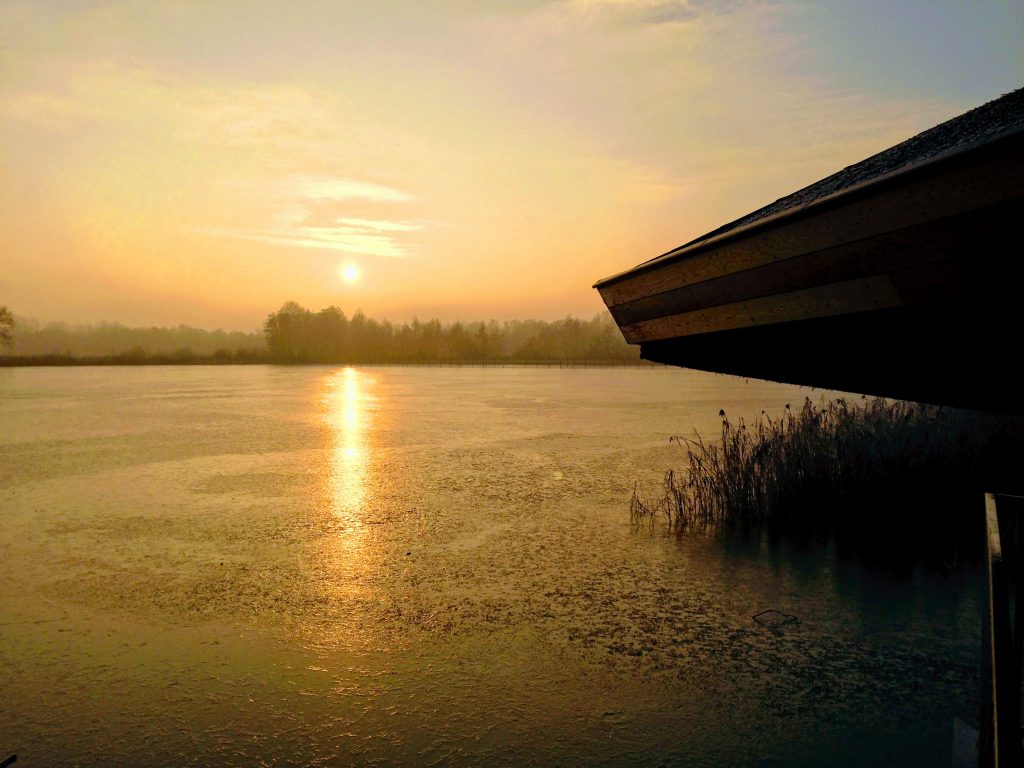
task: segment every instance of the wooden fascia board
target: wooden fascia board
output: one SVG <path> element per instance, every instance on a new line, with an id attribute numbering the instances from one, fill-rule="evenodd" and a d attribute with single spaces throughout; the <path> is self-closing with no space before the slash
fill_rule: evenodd
<path id="1" fill-rule="evenodd" d="M 884 273 L 891 274 L 933 265 L 969 259 L 979 261 L 979 268 L 991 268 L 994 256 L 1005 249 L 1005 233 L 1013 231 L 1024 218 L 1024 198 L 897 231 L 739 271 L 610 307 L 609 311 L 620 326 L 660 317 L 832 283 Z"/>
<path id="2" fill-rule="evenodd" d="M 693 311 L 620 326 L 624 336 L 631 345 L 684 336 L 727 330 L 898 307 L 904 305 L 899 294 L 889 277 L 885 275 L 876 275 L 868 278 L 851 280 Z"/>
<path id="3" fill-rule="evenodd" d="M 1018 131 L 1001 141 L 988 143 L 967 157 L 961 154 L 873 180 L 803 206 L 679 250 L 595 284 L 609 309 L 624 303 L 815 251 L 827 249 L 1024 196 L 1024 132 Z"/>

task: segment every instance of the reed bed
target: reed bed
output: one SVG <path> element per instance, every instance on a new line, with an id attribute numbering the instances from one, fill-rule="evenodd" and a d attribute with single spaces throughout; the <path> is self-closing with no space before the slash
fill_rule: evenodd
<path id="1" fill-rule="evenodd" d="M 778 529 L 829 532 L 837 528 L 868 528 L 876 532 L 898 528 L 957 527 L 965 518 L 965 507 L 977 507 L 985 490 L 1019 491 L 1024 468 L 1024 424 L 1021 420 L 914 403 L 865 398 L 855 403 L 842 398 L 816 404 L 808 398 L 799 409 L 787 406 L 780 417 L 763 414 L 752 424 L 730 421 L 723 410 L 720 440 L 708 443 L 699 435 L 672 438 L 685 452 L 685 467 L 666 472 L 662 493 L 648 497 L 635 489 L 631 503 L 631 520 L 634 526 L 663 524 L 679 534 L 689 529 L 768 525 Z"/>

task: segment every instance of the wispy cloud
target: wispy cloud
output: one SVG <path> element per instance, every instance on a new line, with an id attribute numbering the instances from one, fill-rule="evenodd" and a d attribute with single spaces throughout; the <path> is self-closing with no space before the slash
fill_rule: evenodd
<path id="1" fill-rule="evenodd" d="M 297 175 L 290 178 L 289 186 L 297 195 L 313 200 L 362 200 L 378 202 L 407 202 L 415 199 L 412 195 L 403 191 L 373 183 L 353 179 L 324 176 L 309 176 Z"/>
<path id="2" fill-rule="evenodd" d="M 730 12 L 741 6 L 755 4 L 754 0 L 572 0 L 567 4 L 573 9 L 590 11 L 594 10 L 618 12 L 633 12 L 650 21 L 667 21 L 690 20 L 705 15 Z M 771 4 L 771 0 L 759 0 L 761 5 Z"/>
<path id="3" fill-rule="evenodd" d="M 377 219 L 340 215 L 336 211 L 324 210 L 358 202 L 381 203 L 401 203 L 413 200 L 413 195 L 401 190 L 365 181 L 341 177 L 296 175 L 288 178 L 280 187 L 276 210 L 271 217 L 275 225 L 268 229 L 255 229 L 212 227 L 189 227 L 192 232 L 217 237 L 243 239 L 292 247 L 320 249 L 356 254 L 400 258 L 408 255 L 407 246 L 399 240 L 399 235 L 423 229 L 420 223 L 386 218 Z"/>
<path id="4" fill-rule="evenodd" d="M 371 228 L 361 229 L 349 226 L 327 227 L 300 227 L 289 230 L 275 230 L 257 231 L 241 229 L 201 227 L 192 227 L 189 231 L 210 236 L 241 239 L 294 247 L 321 249 L 356 254 L 400 258 L 408 255 L 405 248 L 392 237 L 378 234 Z M 378 225 L 388 223 L 379 221 Z"/>
<path id="5" fill-rule="evenodd" d="M 418 230 L 423 227 L 418 223 L 384 220 L 371 220 L 359 218 L 352 218 L 344 217 L 337 219 L 337 224 L 351 227 L 360 228 L 383 232 L 409 232 Z"/>

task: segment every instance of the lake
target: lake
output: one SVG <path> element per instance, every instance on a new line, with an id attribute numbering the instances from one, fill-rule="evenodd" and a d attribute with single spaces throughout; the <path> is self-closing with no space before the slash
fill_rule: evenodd
<path id="1" fill-rule="evenodd" d="M 629 529 L 629 499 L 635 484 L 651 489 L 684 458 L 670 435 L 717 435 L 722 407 L 733 419 L 802 402 L 811 390 L 675 369 L 198 367 L 0 369 L 0 760 L 17 751 L 19 765 L 295 765 L 836 766 L 949 764 L 954 718 L 976 719 L 982 585 L 978 567 L 889 569 L 842 559 L 832 548 Z M 769 609 L 797 617 L 786 624 L 752 618 Z"/>

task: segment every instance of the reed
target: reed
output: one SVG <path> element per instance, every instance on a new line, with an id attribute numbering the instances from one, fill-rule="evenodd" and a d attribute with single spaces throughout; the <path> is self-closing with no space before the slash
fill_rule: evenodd
<path id="1" fill-rule="evenodd" d="M 965 507 L 979 504 L 984 490 L 1019 491 L 1024 468 L 1024 424 L 1021 420 L 947 408 L 880 399 L 812 401 L 808 398 L 797 410 L 787 405 L 781 416 L 771 417 L 763 412 L 755 423 L 731 422 L 723 410 L 720 440 L 708 443 L 699 435 L 670 438 L 685 451 L 685 467 L 665 473 L 662 492 L 649 497 L 635 490 L 630 504 L 633 526 L 663 524 L 679 534 L 689 529 L 768 525 L 780 530 L 828 533 L 838 528 L 915 529 L 931 526 L 955 527 L 964 520 Z"/>

